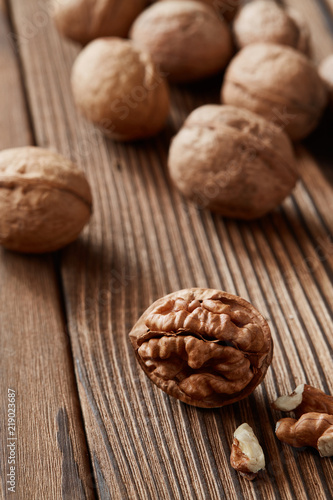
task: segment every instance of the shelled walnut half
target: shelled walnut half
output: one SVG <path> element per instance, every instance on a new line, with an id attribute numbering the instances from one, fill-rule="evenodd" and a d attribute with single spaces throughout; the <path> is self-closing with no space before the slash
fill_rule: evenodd
<path id="1" fill-rule="evenodd" d="M 201 407 L 220 407 L 242 399 L 249 395 L 263 379 L 272 360 L 273 344 L 269 327 L 262 315 L 249 303 L 243 299 L 225 292 L 209 289 L 194 288 L 175 292 L 160 299 L 150 306 L 137 322 L 129 335 L 140 365 L 148 376 L 157 386 L 170 395 L 188 404 Z"/>

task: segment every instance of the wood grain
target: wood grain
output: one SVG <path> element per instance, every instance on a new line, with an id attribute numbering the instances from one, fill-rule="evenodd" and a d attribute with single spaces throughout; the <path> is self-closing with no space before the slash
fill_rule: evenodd
<path id="1" fill-rule="evenodd" d="M 166 172 L 168 142 L 192 108 L 207 102 L 216 102 L 221 78 L 186 87 L 173 88 L 171 116 L 166 130 L 155 140 L 124 145 L 106 140 L 75 111 L 69 85 L 70 68 L 79 49 L 58 37 L 49 18 L 28 39 L 23 27 L 26 20 L 36 24 L 41 7 L 37 0 L 12 0 L 13 17 L 18 35 L 30 110 L 37 143 L 42 146 L 55 147 L 78 163 L 85 170 L 93 189 L 95 208 L 92 222 L 81 238 L 61 254 L 61 273 L 76 374 L 88 443 L 100 499 L 258 499 L 331 498 L 333 494 L 333 464 L 310 450 L 295 450 L 275 440 L 273 429 L 280 415 L 270 409 L 269 402 L 305 380 L 332 393 L 333 387 L 332 358 L 332 213 L 328 208 L 332 202 L 332 184 L 313 156 L 316 146 L 310 141 L 307 150 L 301 145 L 297 150 L 302 179 L 294 194 L 273 214 L 257 222 L 247 223 L 224 220 L 185 202 L 170 184 Z M 128 339 L 128 332 L 141 313 L 154 300 L 165 293 L 190 286 L 211 286 L 234 292 L 250 300 L 269 320 L 275 340 L 275 354 L 273 364 L 263 384 L 246 400 L 221 410 L 203 410 L 190 407 L 170 398 L 153 386 L 138 367 Z M 228 463 L 234 427 L 245 421 L 254 427 L 267 457 L 267 470 L 254 484 L 241 479 Z M 321 12 L 312 0 L 294 1 L 314 25 L 317 58 L 332 49 Z"/>
<path id="2" fill-rule="evenodd" d="M 71 357 L 69 337 L 67 333 L 54 261 L 51 256 L 39 257 L 30 257 L 0 250 L 0 350 L 1 354 L 0 375 L 0 398 L 1 418 L 0 435 L 1 451 L 0 456 L 1 469 L 0 499 L 62 499 L 81 500 L 94 498 L 94 483 L 90 468 Z M 32 143 L 32 135 L 29 125 L 14 47 L 10 44 L 12 31 L 7 23 L 3 3 L 0 1 L 0 67 L 1 71 L 0 88 L 0 148 L 22 146 Z M 8 389 L 15 390 L 16 420 L 14 435 L 10 435 L 7 427 Z M 15 493 L 8 490 L 10 447 L 12 441 L 15 458 Z"/>

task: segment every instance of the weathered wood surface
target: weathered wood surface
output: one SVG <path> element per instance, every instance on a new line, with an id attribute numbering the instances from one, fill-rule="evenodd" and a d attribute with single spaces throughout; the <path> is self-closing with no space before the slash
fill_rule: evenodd
<path id="1" fill-rule="evenodd" d="M 95 204 L 93 220 L 79 241 L 61 253 L 60 271 L 75 370 L 84 422 L 99 499 L 146 499 L 331 498 L 333 494 L 333 464 L 331 459 L 322 459 L 312 450 L 299 451 L 283 445 L 275 439 L 273 429 L 279 415 L 271 411 L 268 403 L 304 380 L 333 393 L 332 278 L 333 251 L 332 230 L 332 167 L 329 161 L 331 120 L 297 150 L 302 179 L 293 195 L 273 214 L 253 223 L 228 221 L 197 209 L 185 202 L 171 186 L 166 175 L 166 160 L 169 141 L 192 108 L 218 99 L 219 77 L 207 83 L 173 89 L 172 112 L 166 131 L 155 140 L 125 145 L 106 140 L 75 111 L 69 85 L 70 69 L 79 48 L 60 39 L 53 26 L 45 3 L 34 0 L 11 0 L 11 9 L 27 95 L 32 127 L 37 145 L 55 148 L 73 159 L 85 170 L 92 186 Z M 143 310 L 156 298 L 171 291 L 190 286 L 211 286 L 234 292 L 250 300 L 269 320 L 275 340 L 274 362 L 263 384 L 247 400 L 220 410 L 194 409 L 170 398 L 153 386 L 137 366 L 128 338 L 128 332 Z M 267 459 L 267 470 L 254 484 L 242 479 L 228 466 L 233 430 L 244 420 L 253 426 L 263 446 Z M 328 22 L 323 17 L 320 0 L 289 0 L 288 4 L 299 8 L 310 21 L 317 62 L 333 50 L 333 44 Z M 45 392 L 53 390 L 69 404 L 71 391 L 65 392 L 60 383 L 64 377 L 56 373 L 60 362 L 71 368 L 67 349 L 58 347 L 50 332 L 49 355 L 58 358 L 47 358 L 47 366 L 55 364 L 53 383 Z M 59 321 L 59 296 L 49 284 L 51 292 L 40 291 L 38 297 L 48 304 L 45 321 Z M 30 486 L 31 498 L 61 498 L 54 489 L 59 484 L 60 470 L 56 464 L 51 472 L 56 476 L 46 495 L 35 481 Z M 39 260 L 29 272 L 43 281 L 43 272 L 54 273 L 52 260 Z M 36 427 L 46 425 L 44 400 L 35 409 Z M 38 381 L 28 377 L 22 386 L 28 399 L 38 388 Z M 77 485 L 67 486 L 68 498 L 76 498 Z M 49 447 L 37 462 L 50 464 Z M 78 463 L 83 439 L 74 446 Z M 33 310 L 44 311 L 35 301 Z M 31 449 L 37 454 L 38 446 L 32 442 Z M 33 342 L 24 348 L 36 349 Z M 22 301 L 22 308 L 31 303 Z"/>
<path id="2" fill-rule="evenodd" d="M 0 441 L 0 499 L 66 499 L 81 500 L 94 498 L 94 482 L 90 467 L 72 361 L 69 337 L 66 328 L 56 269 L 52 256 L 28 257 L 1 250 L 0 255 L 0 406 L 1 410 Z M 3 2 L 0 1 L 0 148 L 30 145 L 33 139 L 25 106 L 17 61 L 7 33 L 11 31 L 7 22 Z M 8 484 L 10 467 L 15 467 L 15 492 L 7 490 L 14 485 Z M 8 401 L 8 389 L 15 391 L 15 403 Z M 14 410 L 9 404 L 15 405 L 15 418 L 7 409 Z M 8 416 L 12 419 L 8 428 Z"/>

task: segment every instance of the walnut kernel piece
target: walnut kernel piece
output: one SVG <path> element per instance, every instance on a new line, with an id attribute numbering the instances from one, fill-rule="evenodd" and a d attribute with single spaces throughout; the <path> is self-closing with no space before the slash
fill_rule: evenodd
<path id="1" fill-rule="evenodd" d="M 252 429 L 246 422 L 236 429 L 232 446 L 230 461 L 232 467 L 248 480 L 252 480 L 256 478 L 258 472 L 265 468 L 265 459 L 264 454 L 259 442 Z"/>
<path id="2" fill-rule="evenodd" d="M 311 412 L 333 414 L 333 397 L 316 388 L 306 384 L 300 384 L 291 394 L 280 397 L 271 405 L 273 409 L 287 412 L 294 411 L 297 418 L 301 417 L 303 414 Z"/>
<path id="3" fill-rule="evenodd" d="M 0 151 L 0 244 L 11 250 L 27 253 L 40 253 L 58 250 L 76 239 L 90 217 L 92 209 L 92 198 L 90 188 L 85 176 L 72 162 L 60 155 L 48 150 L 36 147 L 22 147 Z"/>
<path id="4" fill-rule="evenodd" d="M 328 457 L 333 456 L 333 416 L 325 413 L 320 413 L 310 412 L 302 415 L 299 420 L 288 418 L 281 419 L 277 422 L 275 432 L 279 440 L 294 447 L 299 447 L 308 446 L 316 448 L 322 457 Z"/>
<path id="5" fill-rule="evenodd" d="M 272 360 L 273 344 L 269 327 L 265 319 L 250 303 L 239 297 L 218 290 L 194 288 L 178 291 L 159 299 L 146 310 L 130 333 L 130 338 L 140 364 L 147 375 L 157 386 L 170 395 L 194 406 L 207 407 L 221 407 L 247 397 L 263 379 Z"/>

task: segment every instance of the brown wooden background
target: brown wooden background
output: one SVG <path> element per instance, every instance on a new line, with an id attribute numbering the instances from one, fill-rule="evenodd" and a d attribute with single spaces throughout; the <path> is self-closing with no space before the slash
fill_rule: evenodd
<path id="1" fill-rule="evenodd" d="M 318 131 L 303 144 L 296 147 L 302 179 L 293 196 L 286 200 L 279 210 L 257 222 L 245 223 L 225 220 L 187 204 L 171 186 L 166 175 L 167 144 L 191 109 L 203 103 L 217 101 L 220 77 L 201 84 L 173 89 L 171 118 L 165 131 L 153 141 L 123 145 L 106 140 L 75 111 L 69 85 L 70 68 L 80 48 L 60 39 L 51 22 L 48 0 L 0 0 L 0 148 L 33 144 L 56 149 L 76 161 L 87 174 L 95 199 L 93 220 L 80 239 L 59 254 L 39 257 L 23 256 L 0 251 L 0 374 L 1 498 L 32 500 L 121 499 L 324 499 L 333 497 L 333 459 L 320 459 L 316 451 L 292 449 L 275 440 L 273 429 L 279 415 L 271 411 L 268 402 L 306 381 L 333 393 L 332 276 L 333 252 L 332 228 L 333 218 L 332 116 L 327 115 Z M 275 358 L 264 383 L 245 401 L 220 410 L 196 409 L 175 401 L 154 387 L 137 366 L 127 335 L 133 324 L 151 302 L 165 293 L 191 286 L 218 287 L 240 295 L 251 301 L 269 320 L 275 342 Z M 239 477 L 228 465 L 234 427 L 245 421 L 254 427 L 266 454 L 267 470 L 252 484 Z M 299 8 L 310 22 L 317 62 L 332 51 L 333 2 L 328 0 L 289 0 L 285 3 Z M 8 494 L 6 486 L 7 463 L 6 420 L 8 387 L 17 391 L 17 493 Z"/>

